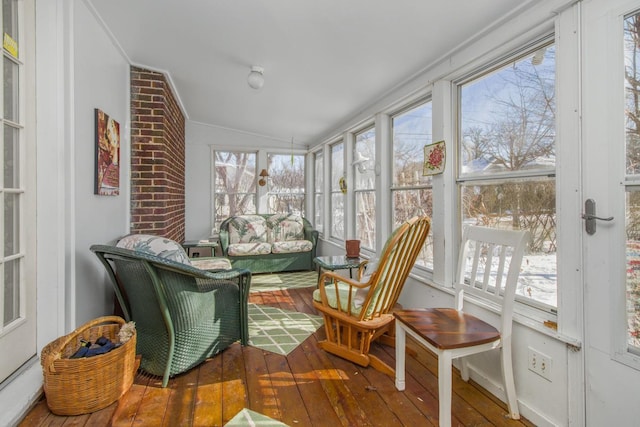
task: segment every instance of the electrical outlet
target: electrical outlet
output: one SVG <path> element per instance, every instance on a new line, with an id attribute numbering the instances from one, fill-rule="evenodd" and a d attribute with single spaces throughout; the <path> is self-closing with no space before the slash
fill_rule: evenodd
<path id="1" fill-rule="evenodd" d="M 543 354 L 529 346 L 528 351 L 528 368 L 532 371 L 541 376 L 551 382 L 551 377 L 552 361 L 551 357 Z"/>

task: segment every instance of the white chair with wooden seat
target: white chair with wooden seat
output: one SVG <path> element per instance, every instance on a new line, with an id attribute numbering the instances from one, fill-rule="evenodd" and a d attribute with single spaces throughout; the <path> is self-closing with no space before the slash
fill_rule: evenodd
<path id="1" fill-rule="evenodd" d="M 394 312 L 396 319 L 396 386 L 398 390 L 405 390 L 405 350 L 407 333 L 438 356 L 439 408 L 439 426 L 451 426 L 452 360 L 461 357 L 461 377 L 468 382 L 469 374 L 465 356 L 497 349 L 501 350 L 503 380 L 510 417 L 518 420 L 519 416 L 512 365 L 512 319 L 516 288 L 524 251 L 530 237 L 529 231 L 514 231 L 493 229 L 481 227 L 467 227 L 464 232 L 458 263 L 456 278 L 455 308 L 406 309 Z M 463 311 L 464 292 L 493 302 L 501 307 L 501 319 L 497 327 Z"/>

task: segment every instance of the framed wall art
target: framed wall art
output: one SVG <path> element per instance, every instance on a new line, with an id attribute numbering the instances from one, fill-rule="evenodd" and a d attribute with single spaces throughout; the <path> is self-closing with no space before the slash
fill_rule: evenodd
<path id="1" fill-rule="evenodd" d="M 95 109 L 95 143 L 96 147 L 95 168 L 95 194 L 113 196 L 119 195 L 119 164 L 120 140 L 119 123 L 99 109 Z"/>
<path id="2" fill-rule="evenodd" d="M 444 171 L 446 160 L 446 152 L 445 141 L 441 141 L 424 146 L 424 155 L 423 176 L 434 175 L 442 173 Z"/>

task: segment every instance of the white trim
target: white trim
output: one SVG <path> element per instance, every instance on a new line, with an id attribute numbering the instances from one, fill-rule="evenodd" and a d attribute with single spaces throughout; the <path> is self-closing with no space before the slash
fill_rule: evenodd
<path id="1" fill-rule="evenodd" d="M 455 174 L 456 144 L 454 137 L 455 121 L 453 95 L 454 87 L 450 81 L 440 80 L 433 85 L 432 102 L 432 138 L 433 142 L 444 140 L 447 154 L 443 174 L 432 176 L 432 189 L 433 199 L 442 202 L 433 206 L 432 222 L 431 226 L 433 235 L 433 263 L 434 267 L 433 276 L 434 281 L 446 287 L 450 287 L 453 282 L 458 249 L 456 244 L 446 244 L 446 242 L 459 242 L 456 232 L 458 220 L 451 213 L 456 212 L 457 190 L 450 194 L 456 187 L 454 178 Z M 448 188 L 447 183 L 454 183 L 452 189 Z"/>
<path id="2" fill-rule="evenodd" d="M 392 231 L 394 214 L 391 186 L 393 180 L 392 173 L 392 164 L 394 160 L 393 144 L 389 143 L 392 139 L 392 131 L 391 118 L 388 114 L 382 113 L 378 113 L 375 117 L 375 149 L 376 155 L 374 168 L 379 168 L 380 173 L 375 175 L 375 188 L 380 190 L 376 192 L 376 212 L 375 216 L 376 226 L 376 254 L 381 254 L 386 240 Z"/>
<path id="3" fill-rule="evenodd" d="M 190 120 L 189 122 L 194 125 L 229 131 L 237 133 L 271 140 L 280 142 L 291 143 L 291 139 L 288 139 L 247 131 L 224 126 Z M 305 152 L 309 150 L 309 145 L 299 143 L 294 140 L 294 145 L 297 149 L 304 150 Z"/>
<path id="4" fill-rule="evenodd" d="M 578 350 L 577 343 L 584 343 L 584 284 L 582 262 L 582 221 L 576 219 L 582 208 L 581 161 L 573 161 L 582 157 L 581 114 L 581 90 L 582 80 L 580 42 L 581 35 L 580 20 L 581 5 L 577 5 L 573 7 L 569 6 L 558 12 L 555 26 L 556 64 L 556 95 L 557 103 L 556 128 L 556 224 L 563 224 L 556 229 L 557 247 L 557 317 L 558 335 L 562 337 L 574 337 L 577 342 L 568 348 L 566 377 L 567 385 L 568 419 L 570 424 L 577 426 L 585 425 L 585 412 L 584 349 Z M 561 284 L 573 284 L 573 286 L 565 286 Z"/>
<path id="5" fill-rule="evenodd" d="M 65 224 L 61 229 L 64 233 L 61 241 L 66 243 L 64 250 L 65 258 L 65 280 L 58 283 L 65 283 L 66 289 L 66 297 L 65 306 L 70 309 L 65 310 L 65 330 L 72 330 L 77 326 L 76 316 L 77 312 L 76 287 L 76 244 L 75 235 L 76 231 L 75 222 L 75 143 L 75 116 L 74 101 L 75 97 L 74 72 L 75 55 L 74 42 L 74 15 L 75 9 L 72 2 L 65 2 L 65 16 L 68 17 L 67 30 L 64 34 L 63 48 L 68 54 L 65 58 L 63 77 L 64 98 L 64 113 L 62 132 L 63 136 L 59 142 L 65 146 L 61 151 L 61 164 L 65 166 L 63 171 L 64 179 L 62 188 L 66 190 L 63 198 L 62 211 L 59 219 Z"/>

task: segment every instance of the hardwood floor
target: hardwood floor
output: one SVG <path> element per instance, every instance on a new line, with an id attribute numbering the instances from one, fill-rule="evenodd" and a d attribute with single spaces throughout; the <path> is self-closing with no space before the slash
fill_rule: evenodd
<path id="1" fill-rule="evenodd" d="M 245 407 L 292 426 L 438 426 L 437 373 L 437 360 L 410 340 L 407 361 L 407 386 L 404 392 L 396 391 L 394 379 L 371 368 L 363 368 L 320 350 L 316 343 L 325 336 L 321 328 L 286 357 L 249 346 L 243 347 L 236 343 L 220 354 L 188 372 L 171 379 L 167 388 L 160 388 L 160 380 L 139 374 L 129 392 L 119 401 L 100 411 L 90 414 L 72 417 L 56 416 L 49 411 L 43 397 L 28 414 L 19 426 L 222 426 Z M 453 381 L 454 393 L 452 403 L 453 425 L 470 426 L 533 426 L 525 420 L 514 421 L 507 418 L 506 406 L 472 382 L 466 384 L 455 371 Z M 317 314 L 310 304 L 313 287 L 286 291 L 252 293 L 249 301 L 285 309 Z M 393 367 L 394 349 L 376 344 L 372 351 Z"/>

